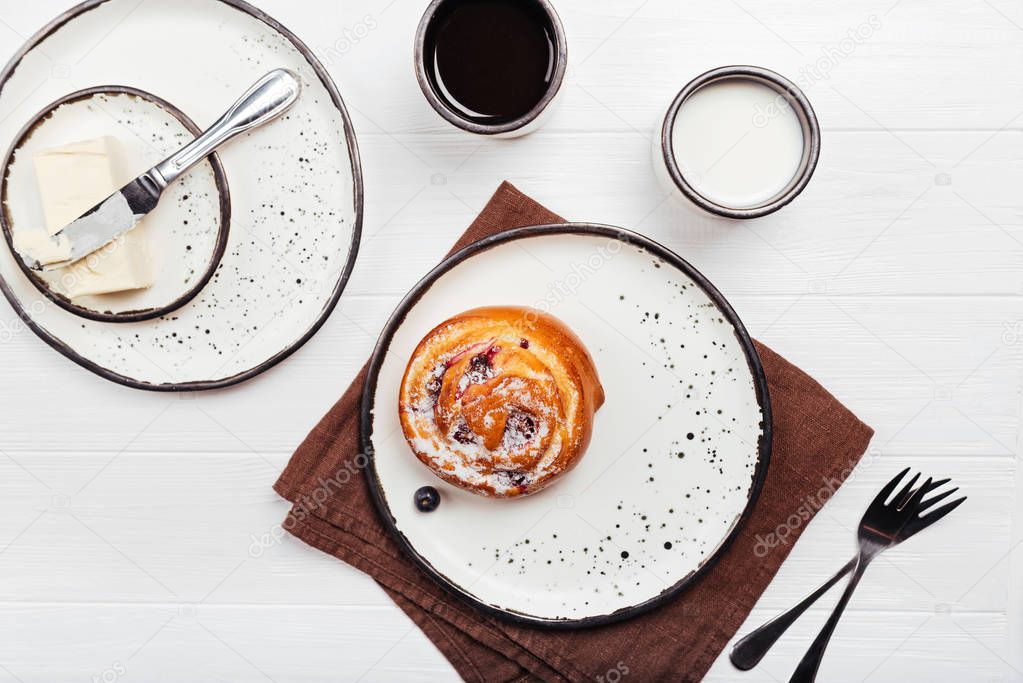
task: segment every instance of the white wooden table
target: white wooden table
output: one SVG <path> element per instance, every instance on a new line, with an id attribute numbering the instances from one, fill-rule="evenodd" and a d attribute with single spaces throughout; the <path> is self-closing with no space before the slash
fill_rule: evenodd
<path id="1" fill-rule="evenodd" d="M 365 172 L 366 216 L 360 260 L 340 306 L 319 334 L 286 363 L 238 388 L 207 394 L 158 395 L 118 387 L 76 367 L 22 329 L 5 301 L 0 318 L 0 680 L 297 680 L 432 681 L 456 678 L 446 661 L 370 579 L 289 537 L 265 543 L 288 508 L 269 488 L 295 446 L 350 382 L 398 298 L 442 255 L 504 178 L 567 217 L 615 224 L 645 232 L 691 260 L 729 297 L 753 334 L 813 374 L 878 432 L 858 472 L 811 525 L 749 619 L 747 629 L 790 605 L 848 558 L 859 513 L 881 483 L 905 465 L 956 478 L 971 499 L 959 512 L 874 565 L 840 625 L 822 668 L 822 681 L 1023 681 L 1023 508 L 1017 498 L 1023 313 L 1023 4 L 1006 0 L 874 0 L 808 3 L 801 0 L 556 0 L 569 37 L 570 68 L 559 108 L 540 132 L 512 142 L 477 139 L 447 126 L 429 108 L 413 79 L 410 44 L 426 0 L 262 0 L 259 4 L 313 46 L 336 80 L 355 123 Z M 651 174 L 650 135 L 668 100 L 687 80 L 710 67 L 733 63 L 765 65 L 803 83 L 823 127 L 823 151 L 816 175 L 801 199 L 774 216 L 743 224 L 721 223 L 667 200 Z M 740 676 L 722 657 L 709 680 L 785 681 L 834 600 L 830 598 L 800 621 L 757 670 Z M 0 0 L 0 59 L 72 2 L 68 0 Z"/>

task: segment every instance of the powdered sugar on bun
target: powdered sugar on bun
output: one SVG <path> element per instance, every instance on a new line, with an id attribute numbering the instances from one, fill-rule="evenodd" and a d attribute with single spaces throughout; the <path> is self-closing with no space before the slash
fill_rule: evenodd
<path id="1" fill-rule="evenodd" d="M 536 493 L 575 465 L 585 450 L 591 437 L 593 415 L 605 399 L 593 361 L 580 340 L 560 320 L 534 309 L 508 306 L 472 309 L 439 324 L 420 342 L 406 368 L 399 394 L 400 419 L 405 437 L 416 456 L 447 482 L 482 495 L 508 497 Z"/>

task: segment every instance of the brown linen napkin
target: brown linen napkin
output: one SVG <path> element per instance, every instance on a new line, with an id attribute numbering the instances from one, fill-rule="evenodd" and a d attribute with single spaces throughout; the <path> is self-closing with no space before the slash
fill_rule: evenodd
<path id="1" fill-rule="evenodd" d="M 508 624 L 480 613 L 446 592 L 405 557 L 381 523 L 368 493 L 359 441 L 359 403 L 366 370 L 362 370 L 347 391 L 306 438 L 275 485 L 275 490 L 294 505 L 283 526 L 293 535 L 369 574 L 432 640 L 466 681 L 613 681 L 625 678 L 637 681 L 696 681 L 701 679 L 762 594 L 808 522 L 847 477 L 864 452 L 873 432 L 815 381 L 759 342 L 757 348 L 767 375 L 773 411 L 773 452 L 765 486 L 749 521 L 712 570 L 676 600 L 652 612 L 621 623 L 575 631 L 557 632 Z M 509 228 L 565 221 L 505 182 L 453 248 L 452 252 L 479 239 Z"/>

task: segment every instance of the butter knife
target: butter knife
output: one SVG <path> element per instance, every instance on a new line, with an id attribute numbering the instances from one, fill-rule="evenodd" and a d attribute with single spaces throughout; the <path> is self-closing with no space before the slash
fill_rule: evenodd
<path id="1" fill-rule="evenodd" d="M 45 256 L 23 254 L 22 259 L 33 270 L 50 270 L 63 267 L 101 248 L 132 228 L 147 214 L 156 207 L 164 189 L 191 167 L 205 158 L 224 143 L 242 133 L 277 118 L 292 106 L 300 94 L 301 86 L 297 76 L 289 70 L 277 69 L 267 74 L 258 81 L 213 125 L 186 146 L 132 181 L 53 235 L 52 239 L 57 247 Z"/>

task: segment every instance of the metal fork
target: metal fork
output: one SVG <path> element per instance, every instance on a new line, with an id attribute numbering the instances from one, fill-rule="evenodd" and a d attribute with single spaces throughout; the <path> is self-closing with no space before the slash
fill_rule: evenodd
<path id="1" fill-rule="evenodd" d="M 793 608 L 763 625 L 736 643 L 730 655 L 733 665 L 744 671 L 754 667 L 789 626 L 812 604 L 844 576 L 855 569 L 854 575 L 829 620 L 801 662 L 791 681 L 813 681 L 828 642 L 847 603 L 867 566 L 879 553 L 904 541 L 948 514 L 966 500 L 964 496 L 943 506 L 924 516 L 923 513 L 958 490 L 954 488 L 923 501 L 924 496 L 950 481 L 946 479 L 935 481 L 928 479 L 919 489 L 912 489 L 920 474 L 915 475 L 890 502 L 885 503 L 908 472 L 907 467 L 888 483 L 869 506 L 860 523 L 858 534 L 860 545 L 859 553 L 827 582 Z"/>

